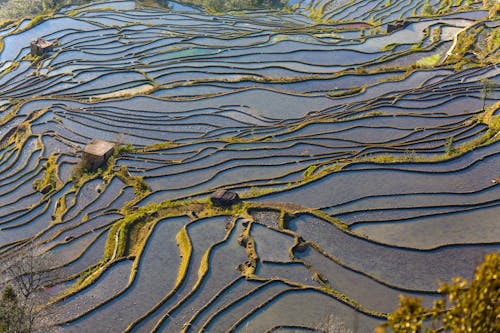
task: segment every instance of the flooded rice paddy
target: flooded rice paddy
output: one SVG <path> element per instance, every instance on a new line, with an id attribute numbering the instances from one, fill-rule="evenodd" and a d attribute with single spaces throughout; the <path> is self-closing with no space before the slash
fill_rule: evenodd
<path id="1" fill-rule="evenodd" d="M 310 331 L 333 315 L 354 332 L 370 332 L 398 305 L 398 294 L 422 297 L 425 305 L 436 299 L 439 283 L 457 276 L 469 278 L 486 253 L 500 251 L 499 214 L 500 210 L 498 120 L 500 71 L 496 64 L 458 68 L 445 65 L 457 34 L 483 18 L 487 29 L 498 29 L 498 22 L 487 19 L 488 13 L 478 8 L 432 16 L 421 16 L 424 1 L 391 1 L 389 6 L 374 1 L 292 1 L 293 9 L 285 13 L 260 11 L 213 16 L 198 9 L 175 3 L 168 9 L 151 8 L 132 1 L 114 1 L 64 8 L 36 25 L 11 23 L 0 28 L 0 223 L 0 253 L 6 259 L 32 244 L 53 258 L 51 269 L 63 274 L 50 288 L 56 309 L 52 319 L 59 332 L 275 332 Z M 82 148 L 94 138 L 117 143 L 119 150 L 98 172 L 77 174 Z M 212 206 L 207 197 L 219 187 L 237 191 L 243 203 L 227 209 Z M 29 56 L 29 42 L 38 37 L 57 42 L 53 54 L 35 59 Z M 385 33 L 388 22 L 412 16 L 410 25 L 398 31 Z M 483 92 L 483 77 L 497 85 L 486 97 Z"/>

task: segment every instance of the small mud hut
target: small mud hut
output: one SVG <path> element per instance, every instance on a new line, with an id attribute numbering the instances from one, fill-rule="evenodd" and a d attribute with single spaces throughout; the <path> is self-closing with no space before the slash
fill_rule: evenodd
<path id="1" fill-rule="evenodd" d="M 98 169 L 102 165 L 106 163 L 109 158 L 114 153 L 115 144 L 104 140 L 94 139 L 88 144 L 84 147 L 82 155 L 82 159 L 81 163 L 83 168 L 89 171 L 94 171 Z"/>
<path id="2" fill-rule="evenodd" d="M 240 199 L 238 194 L 234 192 L 228 191 L 224 189 L 218 189 L 212 194 L 210 198 L 212 203 L 216 206 L 221 207 L 229 207 L 240 202 Z"/>
<path id="3" fill-rule="evenodd" d="M 47 41 L 42 38 L 38 38 L 38 39 L 32 41 L 30 45 L 31 53 L 31 55 L 36 56 L 41 56 L 53 50 L 53 43 Z"/>
<path id="4" fill-rule="evenodd" d="M 391 32 L 403 29 L 407 27 L 407 26 L 411 23 L 405 20 L 398 20 L 393 23 L 391 23 L 387 25 L 387 33 L 391 33 Z"/>

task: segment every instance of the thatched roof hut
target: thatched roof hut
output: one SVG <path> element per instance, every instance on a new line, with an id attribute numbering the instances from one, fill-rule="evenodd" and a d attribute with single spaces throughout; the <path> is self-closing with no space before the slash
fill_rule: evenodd
<path id="1" fill-rule="evenodd" d="M 212 194 L 210 198 L 212 202 L 215 206 L 224 207 L 228 207 L 240 202 L 240 199 L 238 194 L 234 192 L 228 191 L 224 189 L 218 189 Z"/>
<path id="2" fill-rule="evenodd" d="M 88 144 L 84 147 L 82 155 L 82 167 L 87 170 L 91 171 L 95 171 L 109 159 L 114 152 L 115 144 L 104 140 L 94 139 Z"/>
<path id="3" fill-rule="evenodd" d="M 31 55 L 36 56 L 41 56 L 53 50 L 53 43 L 45 40 L 43 38 L 39 38 L 37 39 L 32 41 L 30 45 L 31 53 Z"/>

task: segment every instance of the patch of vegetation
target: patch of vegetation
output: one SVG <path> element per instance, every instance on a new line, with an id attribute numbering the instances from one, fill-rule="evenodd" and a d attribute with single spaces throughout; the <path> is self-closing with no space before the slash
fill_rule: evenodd
<path id="1" fill-rule="evenodd" d="M 450 137 L 449 137 L 445 144 L 445 151 L 446 155 L 450 155 L 449 156 L 453 155 L 456 151 L 456 150 L 454 142 L 454 137 L 452 136 Z"/>
<path id="2" fill-rule="evenodd" d="M 44 165 L 44 169 L 45 169 L 43 178 L 37 179 L 33 182 L 33 188 L 35 191 L 39 191 L 43 193 L 48 193 L 55 189 L 62 184 L 58 177 L 57 157 L 55 153 L 51 153 L 51 154 L 47 160 Z"/>
<path id="3" fill-rule="evenodd" d="M 417 65 L 420 67 L 432 67 L 438 64 L 441 58 L 441 54 L 439 53 L 438 53 L 431 56 L 421 59 L 417 61 Z"/>
<path id="4" fill-rule="evenodd" d="M 8 20 L 19 19 L 27 17 L 32 17 L 39 15 L 36 22 L 32 22 L 32 24 L 40 23 L 39 22 L 43 16 L 39 14 L 46 14 L 53 13 L 57 9 L 70 4 L 78 4 L 85 3 L 85 0 L 7 0 L 0 6 L 0 20 Z"/>
<path id="5" fill-rule="evenodd" d="M 12 136 L 10 140 L 14 142 L 17 147 L 18 147 L 20 151 L 22 147 L 26 141 L 30 136 L 32 134 L 31 129 L 30 123 L 26 121 L 18 125 L 16 130 L 15 135 Z"/>
<path id="6" fill-rule="evenodd" d="M 432 327 L 424 329 L 426 333 L 442 332 L 465 333 L 471 332 L 494 333 L 498 332 L 500 328 L 498 318 L 500 318 L 500 308 L 497 304 L 500 300 L 500 253 L 493 253 L 486 256 L 484 261 L 476 270 L 473 280 L 468 284 L 465 279 L 458 277 L 454 279 L 452 283 L 443 284 L 439 290 L 442 299 L 435 301 L 431 308 L 425 308 L 420 304 L 422 299 L 400 296 L 400 307 L 388 316 L 388 321 L 377 332 L 385 332 L 385 328 L 390 328 L 392 333 L 419 333 L 423 331 L 424 321 L 432 320 Z"/>
<path id="7" fill-rule="evenodd" d="M 492 28 L 487 26 L 484 22 L 479 22 L 465 29 L 457 35 L 453 49 L 448 54 L 445 60 L 447 64 L 454 65 L 457 70 L 473 66 L 483 66 L 493 64 L 497 64 L 500 60 L 500 54 L 498 50 L 500 46 L 500 27 L 496 27 Z"/>
<path id="8" fill-rule="evenodd" d="M 45 292 L 47 286 L 59 279 L 59 273 L 50 270 L 53 258 L 46 254 L 42 255 L 37 253 L 32 243 L 28 243 L 26 247 L 8 260 L 2 262 L 2 278 L 5 282 L 0 299 L 0 333 L 18 333 L 49 332 L 48 328 L 51 324 L 50 311 L 50 306 L 47 306 L 48 295 Z"/>
<path id="9" fill-rule="evenodd" d="M 0 76 L 4 76 L 9 73 L 16 70 L 19 67 L 20 63 L 19 61 L 13 61 L 11 64 L 0 73 Z M 1 38 L 0 41 L 0 53 L 2 50 L 3 41 Z"/>
<path id="10" fill-rule="evenodd" d="M 381 49 L 381 51 L 391 51 L 395 49 L 395 48 L 401 44 L 398 43 L 392 43 L 384 45 Z"/>
<path id="11" fill-rule="evenodd" d="M 106 162 L 103 166 L 94 171 L 86 170 L 82 165 L 82 163 L 78 163 L 73 169 L 71 179 L 75 188 L 78 188 L 88 181 L 101 176 L 108 183 L 115 175 L 128 185 L 132 186 L 138 195 L 142 195 L 148 192 L 149 188 L 142 178 L 143 177 L 135 177 L 129 174 L 127 167 L 123 166 L 117 171 L 114 170 L 117 158 L 121 155 L 135 152 L 135 146 L 128 144 L 123 144 L 115 147 L 113 154 Z"/>
<path id="12" fill-rule="evenodd" d="M 335 98 L 341 97 L 345 97 L 361 93 L 365 90 L 364 89 L 363 87 L 352 87 L 347 90 L 335 91 L 328 93 L 327 96 Z"/>
<path id="13" fill-rule="evenodd" d="M 256 186 L 252 186 L 249 190 L 242 192 L 240 195 L 241 198 L 252 198 L 262 196 L 273 192 L 277 189 L 273 187 L 262 187 L 260 188 Z"/>
<path id="14" fill-rule="evenodd" d="M 493 92 L 496 86 L 496 82 L 488 79 L 482 79 L 481 82 L 481 97 L 483 105 L 482 106 L 482 110 L 485 111 L 486 105 L 486 101 Z"/>
<path id="15" fill-rule="evenodd" d="M 313 175 L 317 168 L 317 165 L 311 165 L 304 171 L 302 179 L 304 180 L 308 180 L 312 178 Z"/>
<path id="16" fill-rule="evenodd" d="M 161 142 L 153 144 L 148 146 L 143 149 L 145 151 L 153 151 L 171 148 L 176 146 L 179 145 L 171 141 L 163 141 L 165 142 Z"/>
<path id="17" fill-rule="evenodd" d="M 309 7 L 309 17 L 318 23 L 327 23 L 326 20 L 323 19 L 324 13 L 324 9 L 326 5 L 329 2 L 326 2 L 320 3 L 320 5 L 316 7 L 314 5 L 315 3 L 313 1 L 313 5 Z"/>
<path id="18" fill-rule="evenodd" d="M 180 284 L 186 275 L 187 273 L 190 259 L 192 250 L 192 246 L 189 237 L 187 233 L 186 226 L 184 226 L 179 232 L 176 236 L 176 239 L 180 254 L 181 259 L 181 263 L 178 272 L 176 283 L 176 285 Z"/>
<path id="19" fill-rule="evenodd" d="M 3 289 L 2 294 L 0 301 L 0 332 L 28 332 L 29 329 L 23 308 L 21 307 L 20 302 L 17 295 L 12 286 L 8 285 Z"/>
<path id="20" fill-rule="evenodd" d="M 118 237 L 118 242 L 115 248 L 116 252 L 111 254 L 115 258 L 119 258 L 124 256 L 127 252 L 127 248 L 128 244 L 129 234 L 134 224 L 138 224 L 145 221 L 149 216 L 147 211 L 143 210 L 139 210 L 139 211 L 132 213 L 126 215 L 121 222 L 118 234 L 110 233 L 110 237 Z"/>
<path id="21" fill-rule="evenodd" d="M 85 183 L 88 181 L 96 178 L 102 174 L 102 168 L 99 168 L 95 171 L 89 171 L 84 168 L 81 163 L 78 163 L 73 169 L 72 171 L 71 178 L 72 183 L 75 188 L 79 188 Z"/>
<path id="22" fill-rule="evenodd" d="M 77 285 L 83 284 L 87 278 L 88 278 L 103 266 L 103 262 L 99 262 L 89 267 L 79 274 L 79 279 L 78 277 Z"/>
<path id="23" fill-rule="evenodd" d="M 142 197 L 150 192 L 149 186 L 148 185 L 141 176 L 132 176 L 128 170 L 127 166 L 121 165 L 119 169 L 116 174 L 122 181 L 128 185 L 133 187 L 136 194 L 137 195 Z"/>
<path id="24" fill-rule="evenodd" d="M 145 238 L 145 234 L 149 231 L 150 223 L 161 217 L 169 217 L 185 215 L 190 211 L 197 210 L 201 210 L 199 206 L 194 202 L 184 201 L 166 201 L 160 204 L 154 203 L 139 208 L 132 206 L 126 206 L 121 211 L 123 218 L 115 223 L 111 228 L 109 233 L 108 240 L 105 251 L 105 256 L 106 260 L 119 258 L 125 256 L 136 254 Z"/>
<path id="25" fill-rule="evenodd" d="M 231 11 L 253 10 L 260 9 L 279 9 L 284 8 L 288 1 L 285 0 L 180 0 L 177 2 L 186 4 L 203 8 L 211 12 L 217 13 L 221 13 Z"/>
<path id="26" fill-rule="evenodd" d="M 133 153 L 135 152 L 135 148 L 133 145 L 129 144 L 121 144 L 115 147 L 114 156 L 118 156 L 120 155 Z"/>
<path id="27" fill-rule="evenodd" d="M 424 15 L 431 16 L 435 14 L 435 8 L 428 2 L 430 1 L 426 1 L 426 2 L 422 8 L 422 12 Z"/>

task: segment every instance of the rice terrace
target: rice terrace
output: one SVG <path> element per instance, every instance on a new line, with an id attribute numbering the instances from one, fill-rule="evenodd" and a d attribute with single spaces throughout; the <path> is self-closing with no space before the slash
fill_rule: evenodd
<path id="1" fill-rule="evenodd" d="M 328 332 L 335 333 L 500 332 L 500 2 L 496 0 L 191 0 L 97 1 L 71 0 L 0 0 L 0 332 Z M 463 330 L 450 328 L 451 319 L 470 297 L 455 296 L 475 290 L 474 280 L 485 294 L 465 311 L 479 317 L 459 315 Z M 441 302 L 447 292 L 454 303 Z M 436 318 L 443 320 L 444 326 L 436 326 Z"/>

